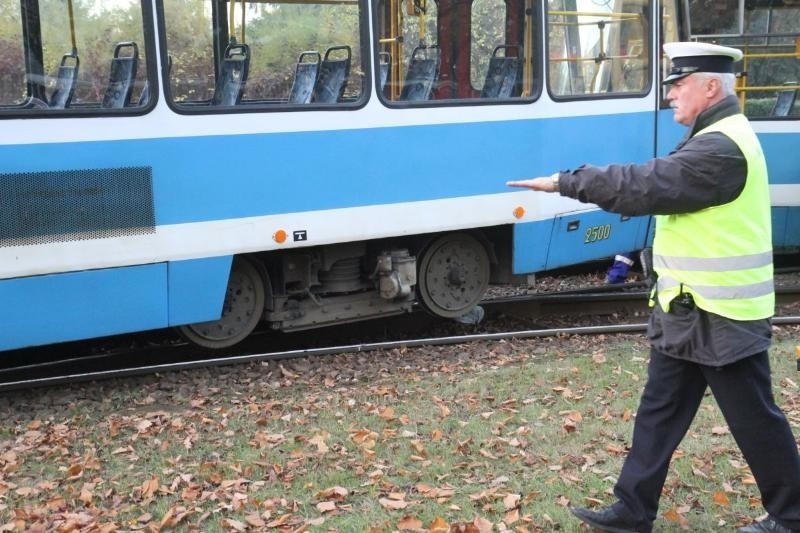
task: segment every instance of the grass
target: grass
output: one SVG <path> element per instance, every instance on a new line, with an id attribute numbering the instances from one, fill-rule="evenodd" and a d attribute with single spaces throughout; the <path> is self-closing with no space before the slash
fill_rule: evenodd
<path id="1" fill-rule="evenodd" d="M 219 369 L 18 393 L 0 399 L 5 424 L 0 429 L 0 524 L 7 530 L 74 526 L 79 530 L 159 529 L 325 531 L 391 531 L 409 527 L 434 530 L 434 524 L 475 524 L 479 530 L 580 531 L 568 507 L 603 505 L 613 502 L 611 490 L 628 446 L 639 395 L 646 378 L 647 348 L 641 336 L 542 339 L 345 356 L 304 362 L 302 371 L 288 363 Z M 708 397 L 675 457 L 663 494 L 657 530 L 730 530 L 762 514 L 757 490 L 712 398 Z M 798 435 L 800 404 L 795 356 L 796 330 L 781 329 L 772 352 L 774 390 Z"/>

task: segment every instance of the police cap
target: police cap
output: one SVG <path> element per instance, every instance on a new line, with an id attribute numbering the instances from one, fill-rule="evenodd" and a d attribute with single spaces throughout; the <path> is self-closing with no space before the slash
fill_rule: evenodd
<path id="1" fill-rule="evenodd" d="M 709 43 L 695 42 L 672 42 L 663 44 L 664 51 L 672 62 L 672 68 L 668 76 L 664 79 L 663 84 L 669 84 L 696 72 L 725 73 L 734 73 L 734 63 L 742 59 L 743 54 L 739 49 Z"/>

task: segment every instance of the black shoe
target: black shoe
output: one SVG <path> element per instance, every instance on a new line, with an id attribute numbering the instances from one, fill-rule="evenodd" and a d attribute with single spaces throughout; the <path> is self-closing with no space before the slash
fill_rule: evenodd
<path id="1" fill-rule="evenodd" d="M 595 512 L 584 508 L 571 508 L 572 513 L 587 524 L 601 531 L 613 533 L 636 533 L 636 524 L 623 519 L 616 512 L 612 507 L 607 507 Z"/>
<path id="2" fill-rule="evenodd" d="M 738 529 L 738 533 L 788 533 L 797 532 L 798 530 L 788 528 L 775 521 L 770 515 L 765 520 L 758 522 L 754 522 L 753 524 Z"/>

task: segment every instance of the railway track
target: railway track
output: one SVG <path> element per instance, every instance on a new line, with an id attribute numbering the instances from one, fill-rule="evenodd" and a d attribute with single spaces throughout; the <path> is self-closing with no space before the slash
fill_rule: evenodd
<path id="1" fill-rule="evenodd" d="M 410 337 L 395 340 L 334 344 L 317 347 L 263 350 L 268 335 L 255 336 L 240 351 L 223 356 L 200 352 L 193 346 L 170 339 L 164 344 L 146 348 L 135 347 L 85 355 L 78 355 L 0 369 L 0 392 L 66 384 L 203 368 L 357 352 L 369 352 L 396 348 L 468 343 L 516 338 L 527 338 L 563 335 L 589 335 L 643 332 L 646 328 L 647 295 L 645 290 L 633 284 L 620 289 L 604 287 L 569 291 L 561 293 L 523 295 L 495 298 L 481 302 L 492 322 L 501 317 L 516 323 L 534 323 L 532 327 L 504 329 L 500 331 L 483 330 L 449 335 Z M 638 320 L 600 325 L 552 327 L 537 326 L 534 321 L 549 316 L 573 317 L 577 316 L 612 315 L 620 317 L 633 317 Z M 778 307 L 800 303 L 800 286 L 777 288 Z M 422 312 L 394 320 L 406 321 L 400 330 L 407 331 L 409 322 L 416 320 L 431 323 L 432 319 Z M 777 325 L 800 324 L 800 315 L 775 316 L 773 323 Z M 362 323 L 357 330 L 364 332 Z"/>

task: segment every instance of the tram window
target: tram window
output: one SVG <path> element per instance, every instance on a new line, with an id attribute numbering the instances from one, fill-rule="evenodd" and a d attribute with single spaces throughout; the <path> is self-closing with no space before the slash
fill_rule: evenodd
<path id="1" fill-rule="evenodd" d="M 470 74 L 472 87 L 480 90 L 485 83 L 490 60 L 497 45 L 505 44 L 505 33 L 506 5 L 504 0 L 474 0 L 472 4 L 471 70 Z"/>
<path id="2" fill-rule="evenodd" d="M 722 2 L 729 11 L 726 16 L 718 16 L 716 9 L 709 11 L 704 1 L 689 0 L 690 28 L 694 39 L 740 48 L 745 54 L 740 69 L 747 73 L 737 80 L 737 91 L 747 117 L 755 119 L 796 119 L 800 117 L 800 61 L 800 6 L 796 3 L 753 0 L 745 3 L 745 9 L 740 11 L 738 1 L 729 6 Z"/>
<path id="3" fill-rule="evenodd" d="M 365 15 L 359 0 L 290 0 L 270 3 L 251 0 L 224 2 L 205 0 L 184 0 L 163 3 L 167 54 L 173 59 L 169 79 L 170 100 L 179 111 L 196 112 L 238 111 L 310 106 L 340 108 L 361 104 L 363 100 L 364 71 L 362 63 L 362 27 Z M 307 79 L 309 57 L 320 57 L 313 79 Z M 296 81 L 303 84 L 304 98 L 297 98 L 298 88 Z M 299 73 L 304 76 L 303 80 L 294 80 Z M 305 64 L 297 68 L 300 56 Z"/>
<path id="4" fill-rule="evenodd" d="M 571 97 L 589 95 L 614 95 L 630 93 L 645 93 L 649 88 L 650 56 L 649 47 L 650 37 L 650 0 L 548 0 L 547 22 L 548 34 L 548 78 L 549 90 L 554 97 Z"/>
<path id="5" fill-rule="evenodd" d="M 26 100 L 25 67 L 21 16 L 19 9 L 4 9 L 0 14 L 0 49 L 4 51 L 0 63 L 0 108 L 21 106 Z"/>
<path id="6" fill-rule="evenodd" d="M 506 103 L 510 100 L 529 101 L 538 86 L 534 78 L 534 19 L 536 3 L 531 0 L 476 0 L 472 3 L 453 0 L 379 0 L 375 5 L 376 35 L 375 72 L 386 76 L 375 75 L 379 96 L 388 106 L 404 106 L 464 103 Z"/>
<path id="7" fill-rule="evenodd" d="M 145 8 L 139 0 L 94 0 L 86 2 L 45 2 L 34 0 L 23 0 L 15 3 L 7 2 L 0 15 L 0 39 L 4 51 L 0 69 L 0 114 L 39 116 L 95 113 L 139 112 L 146 104 L 140 96 L 147 85 L 147 47 L 143 21 Z"/>

